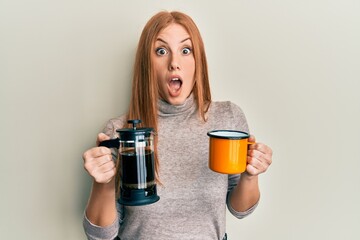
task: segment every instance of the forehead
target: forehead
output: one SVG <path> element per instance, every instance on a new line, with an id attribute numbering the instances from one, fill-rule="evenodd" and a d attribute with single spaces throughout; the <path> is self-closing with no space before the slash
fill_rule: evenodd
<path id="1" fill-rule="evenodd" d="M 187 38 L 190 38 L 190 36 L 186 29 L 181 25 L 176 23 L 173 23 L 168 26 L 160 31 L 156 39 L 169 40 L 169 39 L 178 40 L 182 41 L 183 40 Z"/>

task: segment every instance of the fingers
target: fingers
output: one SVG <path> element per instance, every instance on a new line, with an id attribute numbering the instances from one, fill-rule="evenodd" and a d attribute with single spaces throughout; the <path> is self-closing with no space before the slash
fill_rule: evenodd
<path id="1" fill-rule="evenodd" d="M 249 146 L 248 153 L 248 157 L 247 159 L 248 163 L 247 170 L 249 174 L 253 175 L 257 175 L 266 171 L 271 164 L 272 162 L 272 149 L 266 145 L 261 143 L 257 143 Z"/>
<path id="2" fill-rule="evenodd" d="M 112 153 L 110 149 L 106 147 L 94 147 L 94 148 L 87 150 L 83 155 L 83 159 L 90 159 L 100 157 L 106 155 L 110 155 L 111 157 L 111 153 Z"/>
<path id="3" fill-rule="evenodd" d="M 113 161 L 109 161 L 105 163 L 96 168 L 93 168 L 93 170 L 90 175 L 93 176 L 94 180 L 99 183 L 106 183 L 110 182 L 113 177 L 114 177 L 116 173 L 116 169 L 115 165 Z"/>
<path id="4" fill-rule="evenodd" d="M 112 159 L 111 152 L 110 150 L 103 147 L 99 147 L 88 150 L 86 153 L 85 151 L 83 158 L 84 160 L 84 167 L 85 169 L 94 180 L 99 183 L 106 183 L 110 181 L 114 176 L 116 172 L 116 169 L 114 161 Z M 109 152 L 104 154 L 101 154 L 105 152 Z"/>
<path id="5" fill-rule="evenodd" d="M 247 140 L 250 142 L 256 142 L 255 136 L 254 135 L 250 135 L 249 139 Z"/>
<path id="6" fill-rule="evenodd" d="M 88 150 L 83 154 L 84 166 L 85 169 L 94 180 L 99 183 L 106 183 L 110 182 L 113 177 L 114 177 L 116 173 L 116 169 L 114 161 L 112 159 L 112 153 L 110 149 L 105 147 L 95 147 Z M 104 134 L 99 134 L 97 140 L 97 141 L 101 142 L 110 138 Z"/>

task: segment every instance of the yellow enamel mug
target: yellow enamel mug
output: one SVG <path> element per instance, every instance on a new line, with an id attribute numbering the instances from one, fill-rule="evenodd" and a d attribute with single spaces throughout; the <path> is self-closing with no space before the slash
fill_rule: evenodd
<path id="1" fill-rule="evenodd" d="M 244 172 L 246 170 L 247 160 L 247 150 L 249 144 L 254 144 L 254 142 L 249 142 L 249 134 L 245 132 L 233 130 L 216 130 L 206 133 L 210 137 L 209 144 L 209 168 L 216 172 L 228 174 L 235 174 Z"/>

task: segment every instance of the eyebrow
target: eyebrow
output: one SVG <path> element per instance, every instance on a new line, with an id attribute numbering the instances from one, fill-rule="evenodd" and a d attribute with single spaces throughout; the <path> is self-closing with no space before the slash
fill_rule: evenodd
<path id="1" fill-rule="evenodd" d="M 158 41 L 162 42 L 166 44 L 168 44 L 166 41 L 160 38 L 157 38 L 156 41 Z M 186 38 L 184 40 L 180 41 L 180 43 L 184 43 L 185 41 L 190 40 L 190 37 Z"/>

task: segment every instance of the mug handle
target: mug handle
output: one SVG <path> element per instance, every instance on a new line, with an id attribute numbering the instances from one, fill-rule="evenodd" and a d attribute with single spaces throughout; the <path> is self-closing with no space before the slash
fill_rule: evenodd
<path id="1" fill-rule="evenodd" d="M 120 145 L 120 139 L 118 138 L 114 139 L 112 139 L 103 141 L 99 143 L 99 147 L 101 146 L 109 148 L 114 148 L 119 149 Z"/>

